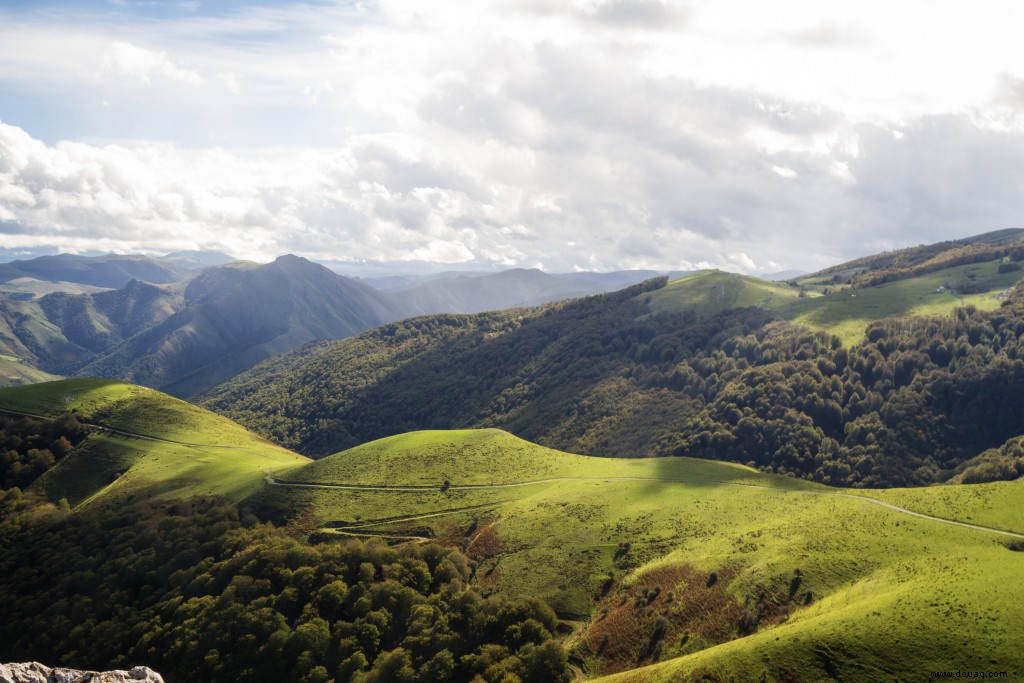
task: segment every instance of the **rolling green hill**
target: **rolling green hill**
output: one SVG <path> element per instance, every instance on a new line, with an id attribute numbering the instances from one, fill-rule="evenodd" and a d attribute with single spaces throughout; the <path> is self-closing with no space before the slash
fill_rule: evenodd
<path id="1" fill-rule="evenodd" d="M 534 444 L 497 429 L 416 432 L 396 435 L 312 462 L 255 437 L 228 420 L 152 390 L 107 380 L 68 380 L 0 390 L 0 410 L 38 415 L 73 415 L 92 431 L 28 489 L 55 501 L 66 497 L 75 509 L 61 534 L 78 533 L 74 520 L 118 509 L 107 525 L 129 525 L 142 535 L 157 522 L 122 518 L 141 501 L 222 496 L 250 511 L 288 521 L 288 529 L 319 539 L 318 561 L 331 565 L 337 552 L 361 554 L 372 570 L 383 551 L 354 544 L 354 540 L 456 546 L 469 558 L 459 581 L 504 600 L 542 598 L 562 617 L 569 660 L 584 676 L 619 680 L 914 681 L 933 671 L 955 670 L 1024 672 L 1018 634 L 1024 627 L 1024 586 L 1017 580 L 1024 558 L 1024 516 L 1019 505 L 1024 481 L 868 491 L 833 488 L 736 464 L 686 458 L 613 459 L 572 454 Z M 241 532 L 236 530 L 214 561 L 219 578 L 190 579 L 172 547 L 159 549 L 181 567 L 168 582 L 188 595 L 222 596 L 171 600 L 143 642 L 162 642 L 163 634 L 184 628 L 186 613 L 209 615 L 205 606 L 252 601 L 286 615 L 295 599 L 307 600 L 325 614 L 336 604 L 301 589 L 320 574 L 284 570 L 311 552 L 294 547 L 286 551 L 245 551 L 232 561 Z M 403 580 L 428 589 L 415 563 L 391 554 L 390 578 L 359 569 L 360 580 L 397 589 Z M 268 648 L 251 667 L 296 660 L 311 628 L 296 614 L 288 618 L 297 640 L 275 656 Z M 285 572 L 267 584 L 230 578 L 239 573 L 263 577 L 270 566 Z M 161 527 L 169 529 L 190 507 L 175 504 Z M 373 603 L 355 606 L 361 588 L 351 596 L 353 614 L 366 616 Z M 272 604 L 253 597 L 271 590 L 280 595 Z M 345 590 L 356 583 L 354 567 L 345 574 Z M 414 616 L 400 623 L 415 636 Z M 82 521 L 84 534 L 104 527 Z M 404 557 L 436 557 L 428 549 Z M 72 582 L 88 582 L 88 574 L 75 573 Z M 210 529 L 237 528 L 230 520 Z M 314 657 L 337 657 L 327 648 Z"/>
<path id="2" fill-rule="evenodd" d="M 796 286 L 717 272 L 700 272 L 668 283 L 656 280 L 615 293 L 532 309 L 467 316 L 429 316 L 384 326 L 348 340 L 306 348 L 266 362 L 205 394 L 201 403 L 290 448 L 315 457 L 409 430 L 496 427 L 555 449 L 606 456 L 681 455 L 735 461 L 776 473 L 790 473 L 832 485 L 883 486 L 922 485 L 952 479 L 964 463 L 1022 433 L 1024 407 L 1014 397 L 1024 390 L 1024 293 L 1018 285 L 1024 270 L 1006 269 L 1004 258 L 967 264 L 869 287 L 838 289 L 823 295 Z"/>
<path id="3" fill-rule="evenodd" d="M 73 507 L 98 500 L 131 499 L 141 495 L 174 498 L 216 494 L 237 502 L 259 488 L 266 471 L 278 472 L 309 462 L 304 458 L 257 437 L 232 422 L 187 403 L 152 390 L 111 380 L 82 379 L 58 381 L 0 390 L 0 411 L 47 416 L 70 412 L 95 429 L 85 441 L 37 480 L 32 487 L 54 501 L 65 497 Z"/>
<path id="4" fill-rule="evenodd" d="M 792 283 L 767 282 L 756 278 L 718 271 L 703 271 L 672 281 L 664 288 L 653 294 L 649 305 L 653 312 L 693 310 L 705 316 L 723 312 L 728 309 L 754 306 L 772 311 L 791 323 L 838 336 L 847 347 L 863 342 L 869 323 L 887 318 L 942 317 L 951 315 L 958 307 L 972 306 L 978 310 L 990 311 L 998 308 L 1011 289 L 1024 278 L 1024 269 L 1005 269 L 1006 261 L 996 260 L 953 266 L 924 274 L 864 287 L 827 287 L 803 286 L 803 279 Z M 817 276 L 809 276 L 813 283 Z"/>
<path id="5" fill-rule="evenodd" d="M 475 577 L 482 587 L 511 596 L 541 596 L 577 626 L 568 643 L 571 658 L 589 675 L 628 672 L 613 680 L 880 680 L 913 681 L 944 669 L 1024 672 L 1024 662 L 1016 635 L 1024 625 L 1024 616 L 1016 607 L 1024 589 L 1014 578 L 1021 570 L 1024 556 L 1007 545 L 1024 540 L 1024 519 L 1018 512 L 1023 482 L 871 492 L 872 496 L 908 509 L 884 507 L 857 493 L 759 473 L 740 466 L 681 458 L 632 460 L 590 458 L 539 447 L 496 430 L 410 433 L 367 444 L 287 472 L 252 501 L 268 508 L 314 511 L 331 534 L 409 539 L 427 536 L 458 544 L 480 563 Z M 910 511 L 1007 529 L 1016 537 L 915 516 Z"/>

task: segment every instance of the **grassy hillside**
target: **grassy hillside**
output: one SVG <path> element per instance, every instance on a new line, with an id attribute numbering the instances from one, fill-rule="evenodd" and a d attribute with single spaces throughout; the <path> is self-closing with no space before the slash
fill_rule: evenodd
<path id="1" fill-rule="evenodd" d="M 1024 627 L 1024 587 L 1016 578 L 1021 570 L 1024 523 L 1019 504 L 1022 481 L 868 492 L 836 489 L 739 465 L 686 458 L 608 459 L 567 453 L 529 443 L 498 429 L 418 432 L 393 436 L 312 462 L 267 443 L 222 418 L 152 390 L 105 380 L 69 380 L 0 390 L 0 409 L 42 415 L 72 412 L 93 431 L 29 488 L 55 501 L 66 496 L 78 512 L 118 508 L 141 499 L 222 495 L 256 512 L 287 518 L 292 532 L 306 532 L 325 541 L 379 538 L 396 543 L 430 538 L 458 548 L 470 558 L 462 579 L 477 591 L 510 599 L 538 597 L 551 604 L 572 630 L 564 642 L 573 663 L 589 677 L 622 674 L 617 680 L 920 680 L 921 672 L 957 670 L 1024 672 L 1018 634 Z M 360 570 L 365 581 L 398 589 L 401 581 L 418 581 L 415 563 L 383 570 L 391 580 Z M 217 595 L 234 582 L 227 572 L 223 584 L 182 583 L 183 591 Z M 1019 537 L 945 523 L 943 519 L 996 527 Z M 310 594 L 306 597 L 324 611 L 334 604 Z M 273 606 L 296 620 L 283 596 Z M 179 616 L 165 616 L 160 623 L 180 629 Z M 287 567 L 294 553 L 272 559 Z M 243 581 L 234 590 L 261 590 Z M 346 585 L 355 585 L 354 570 L 345 574 Z"/>
<path id="2" fill-rule="evenodd" d="M 702 271 L 670 282 L 667 286 L 653 294 L 649 305 L 652 312 L 694 310 L 705 316 L 734 308 L 757 306 L 774 312 L 789 322 L 838 336 L 848 346 L 863 342 L 869 323 L 882 319 L 929 316 L 938 317 L 951 315 L 957 308 L 968 306 L 987 311 L 998 308 L 1011 288 L 1024 278 L 1024 269 L 1006 270 L 1004 261 L 997 259 L 984 262 L 950 267 L 922 275 L 862 288 L 804 285 L 802 279 L 796 283 L 767 282 L 756 278 L 718 271 Z M 811 277 L 809 281 L 814 284 L 818 279 Z"/>
<path id="3" fill-rule="evenodd" d="M 840 490 L 760 473 L 740 466 L 681 458 L 633 460 L 589 458 L 539 447 L 496 430 L 411 433 L 367 444 L 288 472 L 280 478 L 306 485 L 276 485 L 256 495 L 259 505 L 311 512 L 333 533 L 346 535 L 431 536 L 458 543 L 480 563 L 475 576 L 482 587 L 513 596 L 540 596 L 578 626 L 569 640 L 571 656 L 590 676 L 664 662 L 623 676 L 624 680 L 735 680 L 918 680 L 929 671 L 955 669 L 1024 671 L 1024 660 L 1014 635 L 1024 628 L 1024 615 L 1015 606 L 1024 596 L 1024 588 L 1015 579 L 1024 557 L 1006 547 L 1011 538 L 915 517 Z M 1024 534 L 1024 520 L 1017 511 L 1020 482 L 871 493 L 878 498 L 942 517 L 992 524 Z M 350 489 L 337 485 L 407 487 L 403 490 Z"/>
<path id="4" fill-rule="evenodd" d="M 82 379 L 58 381 L 0 390 L 0 409 L 46 416 L 73 411 L 82 421 L 97 427 L 85 441 L 31 486 L 54 501 L 65 497 L 74 506 L 95 500 L 128 499 L 139 496 L 187 497 L 201 495 L 220 495 L 238 501 L 261 487 L 265 471 L 279 472 L 309 462 L 304 458 L 268 442 L 224 418 L 150 389 L 110 380 Z"/>
<path id="5" fill-rule="evenodd" d="M 566 453 L 534 444 L 497 429 L 475 430 L 437 430 L 408 433 L 382 439 L 315 461 L 287 473 L 282 481 L 315 483 L 342 482 L 359 486 L 441 487 L 446 480 L 464 486 L 498 486 L 528 481 L 635 479 L 726 482 L 812 491 L 816 485 L 802 480 L 784 477 L 767 477 L 753 469 L 733 464 L 686 458 L 653 459 L 614 459 Z"/>
<path id="6" fill-rule="evenodd" d="M 999 272 L 1003 264 L 997 260 L 949 268 L 919 276 L 866 288 L 840 289 L 819 297 L 802 299 L 776 309 L 783 317 L 797 324 L 823 330 L 840 337 L 847 345 L 861 342 L 871 321 L 894 317 L 931 316 L 949 316 L 959 307 L 970 306 L 987 311 L 997 309 L 1005 299 L 1009 290 L 1024 277 L 1024 269 Z"/>
<path id="7" fill-rule="evenodd" d="M 666 286 L 651 295 L 649 305 L 651 312 L 676 312 L 684 310 L 693 310 L 705 316 L 715 314 L 729 309 L 754 306 L 774 310 L 778 309 L 798 298 L 799 289 L 784 283 L 764 281 L 757 278 L 714 270 L 705 270 L 670 281 Z"/>
<path id="8" fill-rule="evenodd" d="M 895 250 L 865 257 L 827 268 L 821 271 L 796 278 L 795 282 L 807 288 L 846 287 L 861 288 L 909 278 L 963 265 L 993 261 L 1006 261 L 1019 262 L 1024 259 L 1024 229 L 1010 228 L 957 240 Z"/>
<path id="9" fill-rule="evenodd" d="M 656 281 L 619 292 L 536 309 L 467 316 L 430 316 L 385 326 L 350 340 L 308 348 L 265 363 L 208 393 L 202 403 L 289 447 L 311 455 L 325 454 L 389 435 L 422 429 L 497 427 L 554 449 L 605 456 L 678 455 L 736 461 L 776 473 L 791 473 L 831 485 L 890 486 L 922 485 L 952 479 L 965 462 L 1021 434 L 1024 406 L 1015 398 L 1024 388 L 1024 291 L 1012 282 L 1022 271 L 999 272 L 1001 265 L 991 261 L 866 288 L 800 297 L 798 288 L 720 273 L 700 273 L 668 283 Z M 947 291 L 975 286 L 975 307 Z M 847 345 L 837 333 L 859 328 L 857 344 Z"/>

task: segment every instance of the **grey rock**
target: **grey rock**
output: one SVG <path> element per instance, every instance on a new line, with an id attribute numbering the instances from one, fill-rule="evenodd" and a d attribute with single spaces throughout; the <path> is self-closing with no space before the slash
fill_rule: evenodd
<path id="1" fill-rule="evenodd" d="M 141 681 L 145 683 L 164 683 L 161 675 L 144 666 L 133 667 L 129 672 L 121 670 L 104 672 L 85 671 L 63 668 L 51 668 L 36 662 L 22 663 L 0 664 L 0 683 L 131 683 L 135 681 Z"/>

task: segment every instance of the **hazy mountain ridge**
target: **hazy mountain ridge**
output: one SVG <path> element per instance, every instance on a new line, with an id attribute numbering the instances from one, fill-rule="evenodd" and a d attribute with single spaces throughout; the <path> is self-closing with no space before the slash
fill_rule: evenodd
<path id="1" fill-rule="evenodd" d="M 62 255 L 2 265 L 15 280 L 27 278 L 26 271 L 55 278 L 76 278 L 112 284 L 129 272 L 175 282 L 160 286 L 134 278 L 117 289 L 81 292 L 91 286 L 56 279 L 51 286 L 70 289 L 33 297 L 28 292 L 9 295 L 0 309 L 8 334 L 0 334 L 0 351 L 42 371 L 66 375 L 118 377 L 183 396 L 195 394 L 267 358 L 317 339 L 339 340 L 383 323 L 425 313 L 460 313 L 509 308 L 616 289 L 649 275 L 646 271 L 550 275 L 534 269 L 423 278 L 398 291 L 383 292 L 358 279 L 348 278 L 300 257 L 286 255 L 267 265 L 239 261 L 207 266 L 231 258 L 219 253 L 181 252 L 160 260 L 146 257 L 82 257 Z M 9 373 L 15 383 L 32 375 Z M 191 264 L 198 270 L 185 271 L 180 265 Z"/>
<path id="2" fill-rule="evenodd" d="M 90 257 L 66 254 L 52 256 L 42 256 L 34 259 L 12 261 L 0 267 L 0 277 L 7 280 L 26 275 L 40 280 L 69 282 L 107 288 L 122 287 L 132 280 L 141 280 L 155 284 L 167 284 L 180 281 L 194 274 L 170 260 L 160 259 L 138 255 L 107 255 Z"/>
<path id="3" fill-rule="evenodd" d="M 347 337 L 384 322 L 396 316 L 385 296 L 369 287 L 299 257 L 284 256 L 269 264 L 261 265 L 238 262 L 228 266 L 208 269 L 189 282 L 184 292 L 184 306 L 163 321 L 122 342 L 76 372 L 78 376 L 118 377 L 180 395 L 191 395 L 228 378 L 262 360 L 315 339 Z"/>
<path id="4" fill-rule="evenodd" d="M 144 329 L 161 322 L 181 308 L 184 304 L 182 296 L 176 292 L 137 280 L 132 280 L 121 288 L 94 294 L 71 295 L 64 293 L 49 294 L 39 299 L 39 305 L 49 321 L 59 327 L 69 341 L 98 354 Z"/>

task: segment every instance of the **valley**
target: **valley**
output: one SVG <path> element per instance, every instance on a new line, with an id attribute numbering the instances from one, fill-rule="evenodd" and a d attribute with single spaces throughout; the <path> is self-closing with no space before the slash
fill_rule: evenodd
<path id="1" fill-rule="evenodd" d="M 73 409 L 95 432 L 29 488 L 50 499 L 66 497 L 77 514 L 134 501 L 217 495 L 265 518 L 300 521 L 311 539 L 438 543 L 457 547 L 475 564 L 474 581 L 481 591 L 514 599 L 542 597 L 572 631 L 567 656 L 589 677 L 609 676 L 609 680 L 689 680 L 712 674 L 722 680 L 917 679 L 916 672 L 949 668 L 1022 670 L 1019 650 L 1006 635 L 1021 627 L 1015 576 L 1024 555 L 1013 551 L 1024 538 L 1020 482 L 875 491 L 835 489 L 738 465 L 689 458 L 613 459 L 571 454 L 539 446 L 497 429 L 418 432 L 393 436 L 312 462 L 246 433 L 228 421 L 152 391 L 114 382 L 76 380 L 0 391 L 4 409 L 44 415 Z M 112 482 L 93 476 L 105 463 Z"/>
<path id="2" fill-rule="evenodd" d="M 714 271 L 648 280 L 614 292 L 512 310 L 426 315 L 381 325 L 338 341 L 314 341 L 277 355 L 206 391 L 196 404 L 118 379 L 75 378 L 0 389 L 1 541 L 9 580 L 0 590 L 8 611 L 0 657 L 31 656 L 92 669 L 145 663 L 173 680 L 199 671 L 204 680 L 474 680 L 716 681 L 921 680 L 934 671 L 1023 672 L 1020 570 L 1024 561 L 1024 412 L 1024 307 L 1016 232 L 909 250 L 780 284 Z M 113 321 L 103 334 L 119 334 L 162 309 L 167 330 L 176 329 L 182 299 L 221 301 L 225 291 L 272 291 L 215 282 L 257 277 L 254 266 L 236 265 L 199 275 L 184 289 L 128 284 L 151 298 L 48 299 L 51 317 Z M 88 628 L 107 634 L 99 657 L 77 619 L 102 602 Z M 276 266 L 335 282 L 316 267 L 285 259 Z M 144 351 L 148 372 L 163 372 L 159 354 Z M 251 310 L 231 302 L 232 316 L 252 322 Z M 46 623 L 33 615 L 48 602 Z M 129 334 L 121 349 L 142 343 Z"/>

